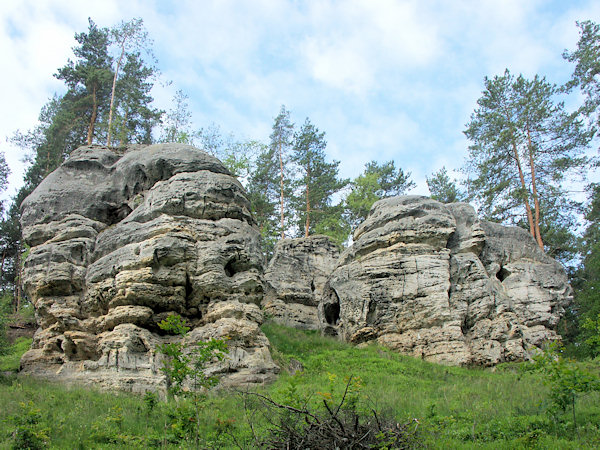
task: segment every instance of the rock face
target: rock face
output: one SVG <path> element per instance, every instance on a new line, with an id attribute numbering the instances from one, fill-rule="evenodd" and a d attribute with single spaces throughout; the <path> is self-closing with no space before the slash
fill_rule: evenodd
<path id="1" fill-rule="evenodd" d="M 322 296 L 325 283 L 335 266 L 339 257 L 339 249 L 327 236 L 315 235 L 306 238 L 284 239 L 278 242 L 265 275 L 268 286 L 263 304 L 264 310 L 278 323 L 296 328 L 314 330 L 320 329 L 324 322 L 319 316 L 319 301 Z"/>
<path id="2" fill-rule="evenodd" d="M 321 304 L 327 324 L 325 331 L 356 343 L 373 340 L 404 353 L 447 364 L 468 365 L 492 365 L 505 361 L 524 359 L 544 341 L 559 338 L 554 329 L 570 298 L 570 289 L 563 268 L 539 249 L 527 231 L 478 220 L 474 209 L 466 204 L 443 204 L 425 197 L 407 196 L 381 200 L 374 204 L 367 219 L 354 233 L 354 244 L 341 255 L 339 263 L 325 287 Z"/>
<path id="3" fill-rule="evenodd" d="M 201 339 L 228 338 L 229 359 L 210 368 L 211 372 L 223 374 L 223 384 L 258 383 L 271 379 L 279 370 L 270 357 L 267 339 L 258 327 L 264 316 L 259 307 L 264 292 L 263 261 L 257 230 L 243 188 L 218 160 L 193 147 L 175 144 L 161 144 L 149 146 L 133 146 L 119 152 L 100 146 L 79 148 L 23 202 L 22 223 L 24 239 L 32 247 L 24 268 L 24 286 L 35 306 L 39 326 L 31 349 L 21 360 L 23 371 L 36 375 L 97 384 L 106 387 L 140 391 L 162 387 L 161 358 L 155 346 L 174 338 L 160 334 L 157 324 L 170 313 L 180 313 L 193 327 L 186 339 L 190 344 Z"/>

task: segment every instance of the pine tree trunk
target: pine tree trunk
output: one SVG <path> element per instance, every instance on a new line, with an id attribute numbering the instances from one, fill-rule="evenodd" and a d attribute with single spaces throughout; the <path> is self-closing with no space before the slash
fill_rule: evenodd
<path id="1" fill-rule="evenodd" d="M 21 265 L 21 244 L 19 241 L 15 258 L 16 259 L 15 263 L 16 267 L 15 280 L 15 295 L 14 299 L 15 303 L 15 312 L 18 312 L 20 308 L 22 294 L 21 283 L 21 274 L 22 270 Z"/>
<path id="2" fill-rule="evenodd" d="M 284 216 L 284 174 L 283 170 L 282 151 L 282 144 L 280 140 L 279 147 L 279 152 L 280 174 L 280 202 L 281 224 L 281 239 L 285 239 Z"/>
<path id="3" fill-rule="evenodd" d="M 117 63 L 112 85 L 111 96 L 109 111 L 108 127 L 107 146 L 111 145 L 112 121 L 113 114 L 116 85 L 119 69 L 125 52 L 124 44 L 125 46 L 125 41 L 123 41 L 121 47 L 121 54 Z"/>
<path id="4" fill-rule="evenodd" d="M 309 162 L 307 166 L 307 172 L 306 195 L 306 212 L 305 233 L 305 237 L 309 237 L 310 217 L 310 213 L 311 209 L 309 194 L 309 187 L 311 175 L 310 162 Z"/>
<path id="5" fill-rule="evenodd" d="M 512 143 L 514 155 L 518 170 L 520 179 L 521 185 L 524 191 L 527 192 L 526 184 L 516 144 L 514 141 Z M 529 202 L 528 198 L 526 196 L 524 199 L 528 222 L 530 229 L 530 233 L 535 240 L 536 237 L 533 216 Z"/>
<path id="6" fill-rule="evenodd" d="M 530 131 L 529 126 L 527 129 L 529 157 L 529 161 L 531 174 L 532 190 L 532 196 L 533 194 L 535 212 L 534 229 L 535 232 L 534 237 L 539 247 L 544 251 L 544 247 L 540 231 L 540 207 L 538 194 L 537 192 L 535 170 L 533 154 L 533 148 L 532 144 Z"/>
<path id="7" fill-rule="evenodd" d="M 6 254 L 6 249 L 4 249 L 3 252 L 1 261 L 0 266 L 0 289 L 4 288 L 3 287 L 3 276 L 4 266 Z"/>
<path id="8" fill-rule="evenodd" d="M 96 84 L 93 85 L 92 96 L 93 106 L 92 113 L 89 125 L 87 139 L 87 144 L 90 145 L 92 144 L 95 123 L 97 115 L 97 106 L 98 108 L 97 101 L 96 88 Z"/>

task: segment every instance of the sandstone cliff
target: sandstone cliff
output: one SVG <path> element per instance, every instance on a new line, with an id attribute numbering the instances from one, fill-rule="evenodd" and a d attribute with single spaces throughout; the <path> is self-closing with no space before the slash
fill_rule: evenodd
<path id="1" fill-rule="evenodd" d="M 554 330 L 569 301 L 571 292 L 566 275 L 560 264 L 544 254 L 526 231 L 515 227 L 507 227 L 479 220 L 473 208 L 465 204 L 443 204 L 425 197 L 406 196 L 381 200 L 374 205 L 368 217 L 354 232 L 354 244 L 343 253 L 327 284 L 321 306 L 326 313 L 327 330 L 351 342 L 358 343 L 373 340 L 404 353 L 447 364 L 493 365 L 505 361 L 525 359 L 545 341 L 560 338 Z"/>
<path id="2" fill-rule="evenodd" d="M 281 240 L 266 271 L 259 236 L 243 187 L 218 160 L 191 146 L 162 144 L 117 150 L 99 146 L 81 147 L 23 202 L 22 221 L 24 240 L 32 247 L 24 266 L 24 286 L 36 309 L 38 325 L 31 350 L 22 357 L 22 369 L 29 374 L 140 392 L 163 387 L 162 358 L 156 346 L 175 338 L 163 335 L 157 324 L 171 313 L 181 314 L 192 327 L 185 343 L 214 338 L 227 338 L 230 350 L 228 360 L 211 365 L 209 372 L 222 375 L 223 384 L 261 383 L 273 379 L 279 370 L 269 354 L 269 342 L 259 327 L 266 314 L 278 322 L 304 329 L 316 329 L 354 343 L 375 341 L 404 353 L 447 364 L 493 365 L 500 362 L 525 359 L 545 341 L 559 338 L 555 327 L 571 297 L 564 269 L 538 248 L 526 231 L 479 220 L 471 206 L 459 203 L 445 205 L 425 197 L 409 196 L 380 200 L 354 234 L 354 244 L 341 254 L 326 236 Z"/>
<path id="3" fill-rule="evenodd" d="M 275 322 L 285 325 L 301 329 L 317 330 L 322 328 L 323 321 L 319 317 L 318 307 L 323 294 L 323 288 L 336 264 L 339 257 L 339 249 L 327 236 L 315 235 L 307 238 L 283 239 L 278 242 L 265 274 L 265 278 L 268 287 L 263 304 L 264 311 L 271 316 Z"/>
<path id="4" fill-rule="evenodd" d="M 35 307 L 39 326 L 31 350 L 24 355 L 21 364 L 26 373 L 123 389 L 141 391 L 162 385 L 161 355 L 156 352 L 156 345 L 171 338 L 161 335 L 156 324 L 172 312 L 183 315 L 193 327 L 187 338 L 191 342 L 212 337 L 229 339 L 229 359 L 209 369 L 215 373 L 223 373 L 223 383 L 256 383 L 271 379 L 278 370 L 269 353 L 267 339 L 259 328 L 264 316 L 259 306 L 264 294 L 263 259 L 257 230 L 243 188 L 218 160 L 199 150 L 185 145 L 161 144 L 149 146 L 135 146 L 119 151 L 97 146 L 80 148 L 58 169 L 50 175 L 23 203 L 22 224 L 24 239 L 32 247 L 24 268 L 24 286 Z"/>

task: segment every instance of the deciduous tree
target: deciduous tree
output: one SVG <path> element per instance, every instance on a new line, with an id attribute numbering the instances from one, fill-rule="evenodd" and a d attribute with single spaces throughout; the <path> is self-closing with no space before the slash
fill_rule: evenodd
<path id="1" fill-rule="evenodd" d="M 129 83 L 130 85 L 132 80 L 131 73 L 133 71 L 131 66 L 136 67 L 135 71 L 138 79 L 145 81 L 154 70 L 146 66 L 141 61 L 140 54 L 140 50 L 145 50 L 145 52 L 151 55 L 149 39 L 141 18 L 135 18 L 127 22 L 122 21 L 121 23 L 110 30 L 111 43 L 117 47 L 118 57 L 113 60 L 114 67 L 109 110 L 108 117 L 107 146 L 111 145 L 113 129 L 113 115 L 115 108 L 115 99 L 117 92 L 117 83 L 121 66 L 126 63 L 130 64 Z M 142 66 L 146 71 L 141 71 Z"/>

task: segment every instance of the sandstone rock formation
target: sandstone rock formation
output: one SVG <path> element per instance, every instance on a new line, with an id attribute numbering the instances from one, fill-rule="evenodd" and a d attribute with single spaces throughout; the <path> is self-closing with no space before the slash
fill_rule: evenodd
<path id="1" fill-rule="evenodd" d="M 24 355 L 20 364 L 26 373 L 137 391 L 156 388 L 162 385 L 161 355 L 156 352 L 156 345 L 172 338 L 161 334 L 156 324 L 172 312 L 183 315 L 193 327 L 186 339 L 191 343 L 200 339 L 228 337 L 229 359 L 209 369 L 214 373 L 223 373 L 223 383 L 257 383 L 272 379 L 278 370 L 269 353 L 267 339 L 258 326 L 264 318 L 259 306 L 263 296 L 263 260 L 257 231 L 243 188 L 217 159 L 193 147 L 174 143 L 148 146 L 133 146 L 121 151 L 98 146 L 83 147 L 75 151 L 65 163 L 48 177 L 23 203 L 22 224 L 24 239 L 32 247 L 24 268 L 24 286 L 35 306 L 39 326 L 31 350 Z"/>
<path id="2" fill-rule="evenodd" d="M 324 286 L 336 263 L 339 256 L 339 251 L 337 247 L 327 236 L 315 235 L 306 238 L 284 239 L 278 242 L 264 277 L 268 284 L 263 305 L 265 312 L 271 316 L 275 322 L 296 328 L 316 330 L 321 328 L 323 322 L 319 317 L 318 310 L 319 300 L 322 296 Z"/>
<path id="3" fill-rule="evenodd" d="M 398 351 L 441 363 L 467 365 L 492 365 L 505 361 L 525 359 L 544 341 L 559 338 L 554 329 L 570 298 L 570 289 L 563 268 L 539 249 L 526 231 L 479 220 L 473 208 L 465 204 L 443 204 L 425 197 L 406 196 L 384 199 L 374 204 L 368 217 L 354 232 L 354 244 L 343 253 L 325 288 L 321 304 L 327 323 L 326 331 L 356 343 L 375 340 Z"/>

